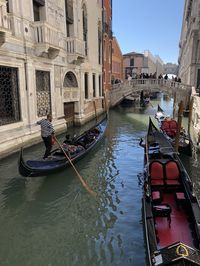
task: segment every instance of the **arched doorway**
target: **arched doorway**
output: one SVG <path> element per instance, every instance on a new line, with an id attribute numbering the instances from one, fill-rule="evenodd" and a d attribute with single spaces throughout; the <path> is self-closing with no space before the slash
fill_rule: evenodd
<path id="1" fill-rule="evenodd" d="M 77 79 L 75 75 L 72 71 L 68 71 L 70 72 L 67 72 L 64 78 L 63 86 L 65 89 L 66 87 L 69 94 L 69 95 L 73 94 L 73 90 L 74 88 L 78 88 L 78 84 Z M 73 122 L 74 120 L 74 116 L 75 102 L 73 101 L 65 101 L 64 104 L 64 114 L 66 122 Z"/>

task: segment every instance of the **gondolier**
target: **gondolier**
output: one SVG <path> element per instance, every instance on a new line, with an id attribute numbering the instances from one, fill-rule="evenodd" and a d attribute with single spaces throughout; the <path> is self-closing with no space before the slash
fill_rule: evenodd
<path id="1" fill-rule="evenodd" d="M 51 122 L 52 122 L 52 115 L 50 114 L 48 114 L 46 119 L 43 119 L 37 122 L 38 123 L 36 124 L 41 126 L 41 136 L 45 145 L 46 148 L 45 153 L 43 157 L 43 159 L 46 159 L 50 154 L 52 147 L 52 137 L 54 137 L 54 133 L 55 133 L 53 126 Z"/>

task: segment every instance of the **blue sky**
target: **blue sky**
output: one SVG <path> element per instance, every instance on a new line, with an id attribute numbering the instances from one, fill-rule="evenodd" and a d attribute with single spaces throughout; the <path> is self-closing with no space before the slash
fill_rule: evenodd
<path id="1" fill-rule="evenodd" d="M 150 51 L 153 55 L 159 55 L 164 62 L 165 63 L 170 62 L 177 63 L 179 52 L 178 44 L 179 44 L 181 30 L 184 5 L 184 0 L 113 0 L 113 33 L 117 39 L 123 54 L 134 51 L 143 53 L 145 49 Z"/>

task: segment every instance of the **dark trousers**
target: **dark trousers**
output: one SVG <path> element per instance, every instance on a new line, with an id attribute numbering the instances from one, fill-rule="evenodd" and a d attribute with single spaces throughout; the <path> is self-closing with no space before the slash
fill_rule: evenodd
<path id="1" fill-rule="evenodd" d="M 43 157 L 43 159 L 47 158 L 50 154 L 52 147 L 51 135 L 47 137 L 42 137 L 44 143 L 46 148 L 45 153 Z"/>

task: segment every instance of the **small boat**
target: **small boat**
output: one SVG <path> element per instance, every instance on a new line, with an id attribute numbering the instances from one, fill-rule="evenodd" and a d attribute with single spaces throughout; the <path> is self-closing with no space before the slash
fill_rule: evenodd
<path id="1" fill-rule="evenodd" d="M 40 159 L 36 160 L 29 160 L 25 161 L 23 157 L 23 149 L 21 149 L 18 163 L 18 167 L 19 173 L 23 176 L 27 177 L 31 177 L 42 176 L 54 173 L 71 165 L 65 156 L 65 155 L 61 148 L 58 148 L 52 151 L 50 156 L 44 160 Z M 74 139 L 71 140 L 67 139 L 63 142 L 62 147 L 69 157 L 72 163 L 74 163 L 85 156 L 88 152 L 96 146 L 103 137 L 107 126 L 108 120 L 106 115 L 102 120 L 93 127 L 86 131 L 82 134 Z"/>
<path id="2" fill-rule="evenodd" d="M 148 265 L 152 266 L 177 265 L 200 265 L 200 207 L 197 199 L 194 193 L 191 180 L 177 154 L 174 150 L 171 144 L 159 130 L 155 127 L 150 118 L 146 142 L 143 146 L 145 151 L 145 166 L 143 194 L 143 212 L 144 230 L 146 241 Z"/>
<path id="3" fill-rule="evenodd" d="M 177 121 L 173 119 L 169 117 L 171 116 L 166 115 L 162 108 L 158 105 L 157 111 L 155 115 L 156 120 L 157 118 L 158 124 L 161 130 L 170 141 L 171 141 L 172 145 L 175 145 L 175 141 L 177 129 Z M 192 145 L 190 137 L 186 134 L 186 132 L 184 128 L 182 128 L 180 133 L 179 142 L 179 152 L 182 153 L 183 153 L 189 156 L 192 156 Z"/>

